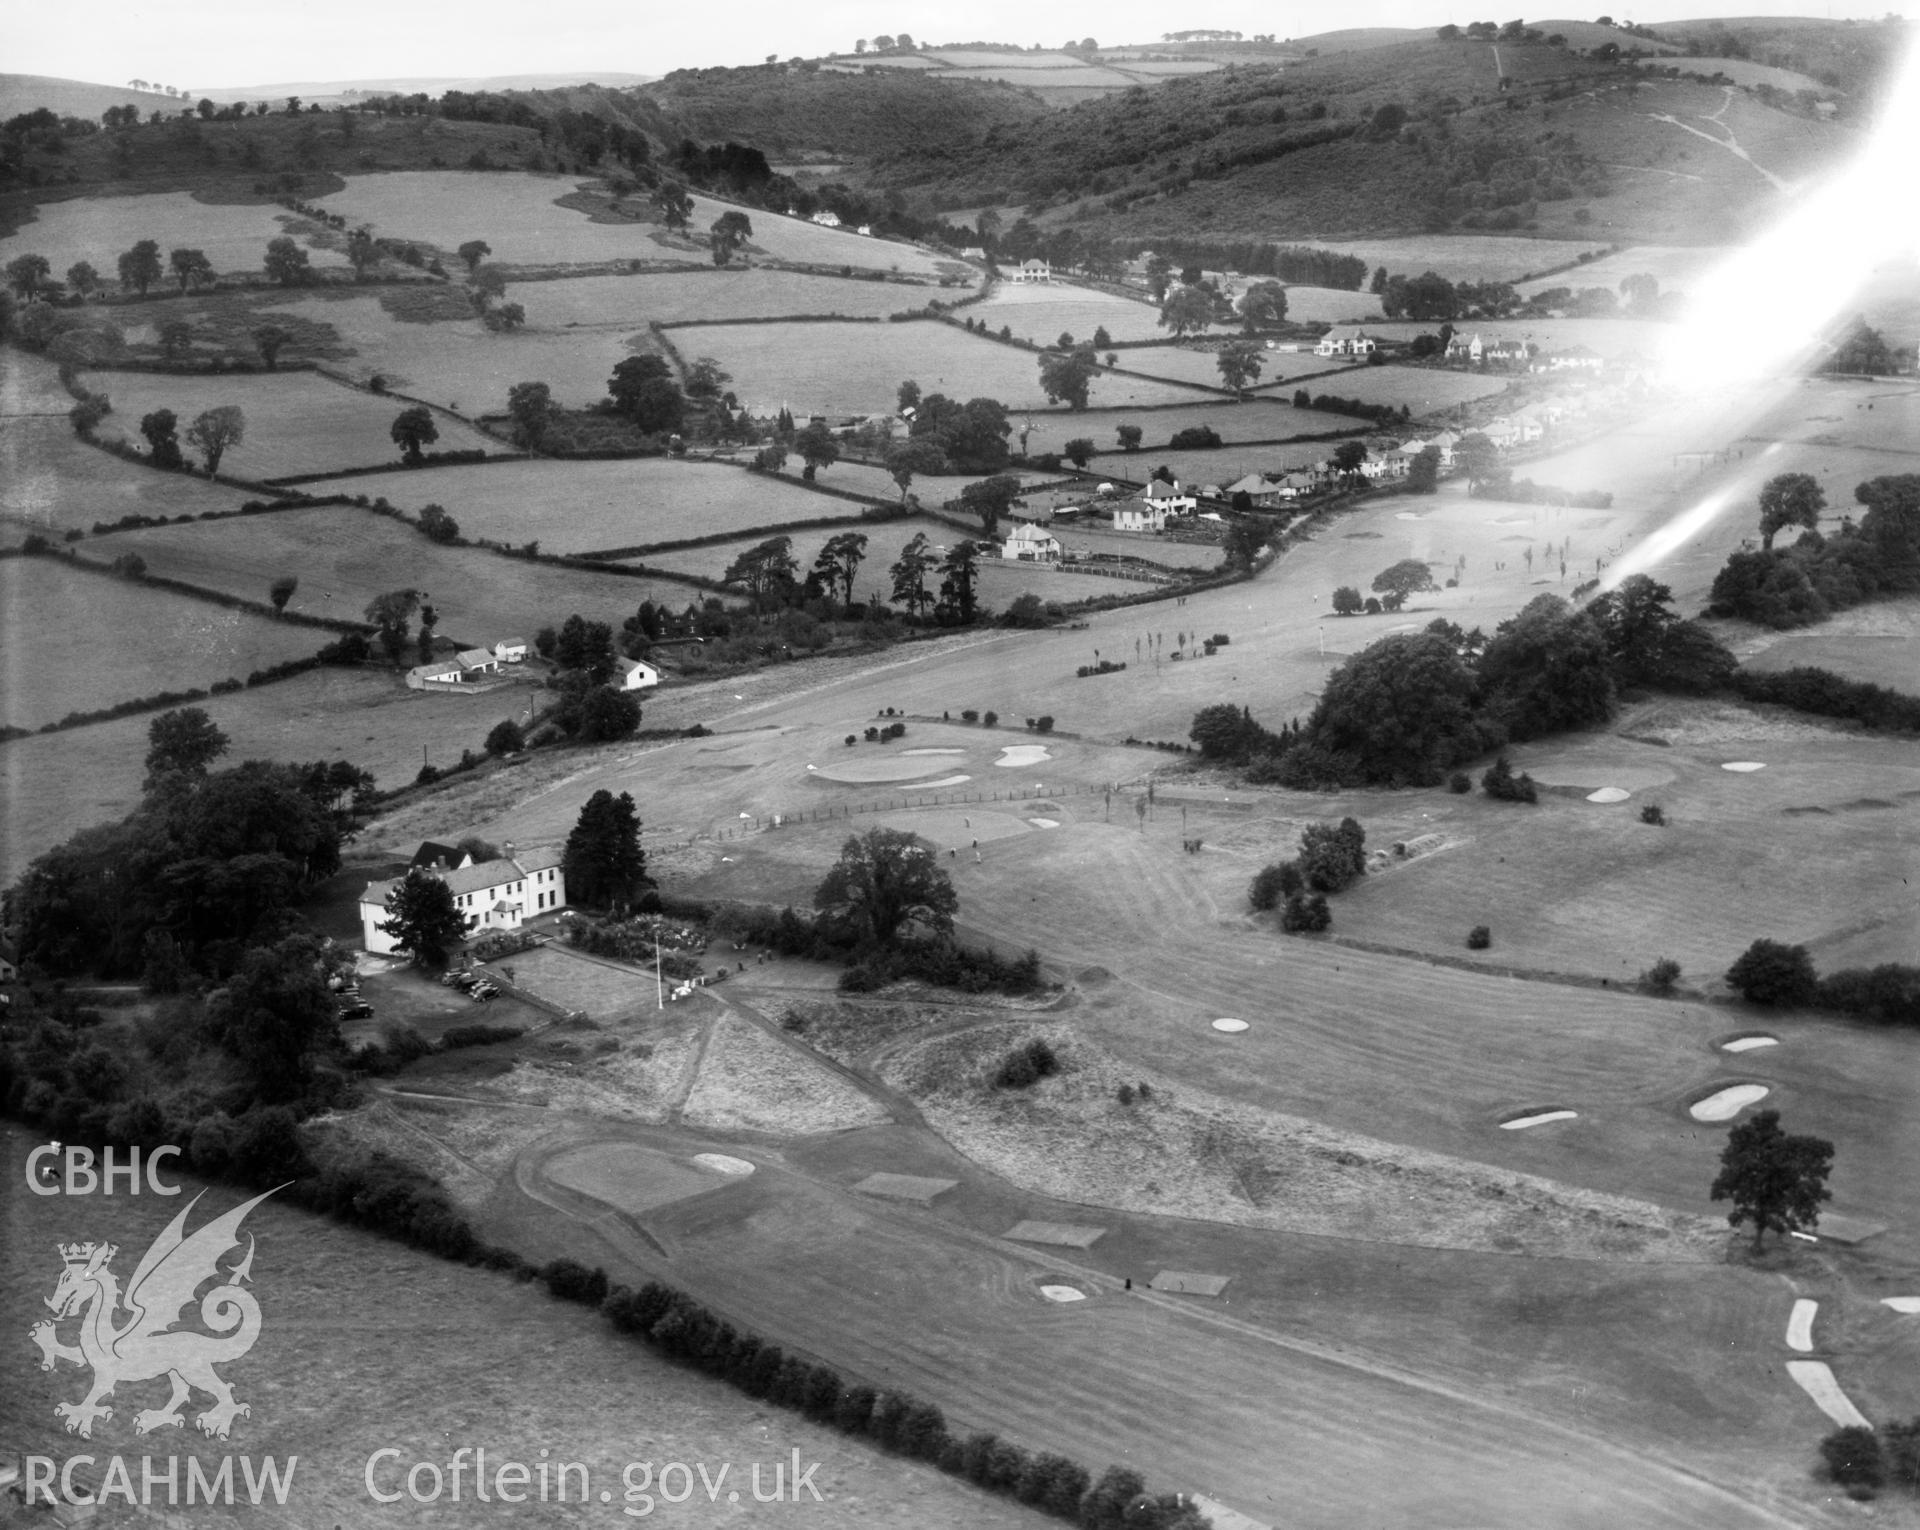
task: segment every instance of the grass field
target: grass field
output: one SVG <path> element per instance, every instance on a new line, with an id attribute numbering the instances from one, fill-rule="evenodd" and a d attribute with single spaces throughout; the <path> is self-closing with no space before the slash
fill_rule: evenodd
<path id="1" fill-rule="evenodd" d="M 1730 251 L 1722 246 L 1634 246 L 1553 276 L 1516 285 L 1523 295 L 1554 287 L 1569 287 L 1576 291 L 1589 287 L 1607 287 L 1618 293 L 1620 281 L 1629 276 L 1644 274 L 1655 276 L 1662 291 L 1690 290 Z"/>
<path id="2" fill-rule="evenodd" d="M 261 1338 L 225 1372 L 250 1411 L 227 1441 L 207 1440 L 193 1427 L 171 1436 L 167 1448 L 213 1475 L 227 1453 L 298 1459 L 284 1508 L 261 1510 L 283 1524 L 413 1528 L 429 1522 L 414 1502 L 378 1504 L 367 1493 L 368 1458 L 388 1447 L 397 1492 L 416 1461 L 444 1464 L 459 1445 L 485 1445 L 491 1465 L 509 1459 L 539 1464 L 541 1451 L 588 1468 L 589 1495 L 624 1502 L 623 1469 L 629 1461 L 728 1463 L 745 1500 L 753 1462 L 761 1463 L 763 1488 L 798 1448 L 833 1523 L 871 1530 L 899 1524 L 903 1514 L 933 1530 L 1028 1530 L 1048 1523 L 1035 1513 L 761 1403 L 613 1335 L 593 1310 L 552 1300 L 541 1286 L 445 1261 L 268 1200 L 244 1224 L 256 1236 Z M 183 1176 L 184 1197 L 121 1199 L 88 1214 L 56 1197 L 20 1207 L 0 1270 L 6 1311 L 39 1311 L 60 1270 L 54 1244 L 81 1235 L 118 1240 L 126 1270 L 203 1183 Z M 6 1390 L 0 1424 L 19 1451 L 64 1460 L 78 1451 L 53 1408 L 84 1393 L 84 1374 L 67 1365 Z M 425 1152 L 440 1173 L 456 1162 L 433 1144 L 447 1126 L 444 1106 L 376 1107 L 395 1146 Z M 568 1504 L 491 1505 L 487 1519 L 506 1525 L 605 1523 L 611 1509 L 582 1506 L 575 1473 Z M 124 1411 L 165 1400 L 147 1384 L 123 1383 L 115 1418 L 99 1426 L 94 1452 L 141 1448 Z M 7 1171 L 18 1180 L 33 1138 L 10 1123 L 1 1138 Z M 246 1192 L 216 1185 L 191 1219 L 193 1226 L 242 1202 Z M 588 1237 L 552 1250 L 603 1261 Z M 74 1486 L 99 1485 L 103 1464 L 77 1469 Z M 109 1505 L 97 1523 L 133 1523 L 144 1513 L 120 1519 Z"/>
<path id="3" fill-rule="evenodd" d="M 173 517 L 211 510 L 234 511 L 254 496 L 192 476 L 155 471 L 77 441 L 65 419 L 9 419 L 0 429 L 0 523 L 7 541 L 16 543 L 25 532 L 57 533 L 132 514 Z"/>
<path id="4" fill-rule="evenodd" d="M 115 410 L 99 427 L 102 437 L 117 436 L 146 450 L 138 428 L 145 413 L 168 408 L 176 414 L 184 452 L 197 462 L 197 450 L 185 441 L 185 430 L 202 410 L 238 404 L 247 419 L 244 441 L 228 450 L 221 463 L 223 473 L 252 478 L 268 478 L 398 462 L 400 454 L 390 435 L 393 420 L 408 404 L 359 391 L 310 372 L 245 377 L 185 376 L 139 373 L 90 373 L 86 385 L 110 395 Z M 505 449 L 497 442 L 460 422 L 441 416 L 434 420 L 439 435 L 431 450 Z"/>
<path id="5" fill-rule="evenodd" d="M 1505 391 L 1509 379 L 1496 372 L 1471 372 L 1387 365 L 1356 368 L 1329 378 L 1301 383 L 1314 394 L 1323 392 L 1367 403 L 1409 407 L 1416 417 Z"/>
<path id="6" fill-rule="evenodd" d="M 1676 68 L 1683 73 L 1698 73 L 1709 76 L 1721 73 L 1738 85 L 1748 88 L 1764 84 L 1792 93 L 1807 90 L 1824 99 L 1832 100 L 1839 92 L 1806 74 L 1745 59 L 1669 54 L 1658 59 L 1659 66 Z"/>
<path id="7" fill-rule="evenodd" d="M 796 484 L 732 467 L 661 458 L 553 463 L 532 461 L 368 475 L 309 486 L 311 493 L 342 492 L 380 497 L 411 510 L 430 502 L 441 503 L 458 521 L 464 535 L 520 545 L 537 540 L 544 551 L 568 553 L 680 539 L 816 517 L 858 518 L 864 507 L 858 503 L 808 491 Z"/>
<path id="8" fill-rule="evenodd" d="M 200 687 L 292 658 L 308 656 L 334 636 L 323 630 L 276 623 L 269 619 L 91 572 L 67 568 L 50 558 L 0 560 L 0 608 L 5 608 L 6 684 L 0 688 L 0 724 L 33 728 L 76 711 L 88 711 L 163 691 Z"/>
<path id="9" fill-rule="evenodd" d="M 463 749 L 479 751 L 487 731 L 501 719 L 516 715 L 524 721 L 527 692 L 516 685 L 480 697 L 410 691 L 393 672 L 327 668 L 264 687 L 196 702 L 231 739 L 229 760 L 268 759 L 294 762 L 344 758 L 374 773 L 382 788 L 411 782 L 425 760 L 445 768 L 457 762 Z M 0 822 L 0 877 L 10 883 L 27 861 L 88 825 L 122 817 L 138 803 L 151 715 L 141 715 L 0 745 L 0 779 L 9 811 Z M 180 676 L 180 685 L 225 677 L 217 674 Z M 320 639 L 314 629 L 287 629 Z"/>
<path id="10" fill-rule="evenodd" d="M 1381 317 L 1383 312 L 1380 296 L 1369 292 L 1289 284 L 1286 289 L 1288 320 L 1298 323 L 1340 323 L 1373 320 Z"/>
<path id="11" fill-rule="evenodd" d="M 321 199 L 325 207 L 387 235 L 430 242 L 450 254 L 468 239 L 483 238 L 492 248 L 492 260 L 505 264 L 534 265 L 576 264 L 618 259 L 659 260 L 667 253 L 653 235 L 660 226 L 648 223 L 595 223 L 584 212 L 555 204 L 584 183 L 579 176 L 447 170 L 394 172 L 375 176 L 350 176 L 345 190 Z M 751 209 L 746 210 L 756 232 L 749 243 L 776 259 L 938 275 L 938 258 L 923 250 Z M 713 219 L 733 206 L 703 193 L 696 195 L 692 231 L 702 238 Z"/>
<path id="12" fill-rule="evenodd" d="M 1214 429 L 1224 441 L 1275 440 L 1357 427 L 1365 423 L 1348 416 L 1296 409 L 1282 400 L 1258 399 L 1241 402 L 1223 401 L 1141 412 L 1095 408 L 1078 414 L 1056 410 L 1032 415 L 1036 427 L 1029 441 L 1029 453 L 1059 452 L 1067 440 L 1085 436 L 1093 441 L 1098 452 L 1119 454 L 1116 430 L 1122 424 L 1137 424 L 1143 431 L 1141 451 L 1134 458 L 1163 449 L 1177 431 L 1203 425 Z"/>
<path id="13" fill-rule="evenodd" d="M 1120 366 L 1128 371 L 1217 390 L 1225 390 L 1218 367 L 1218 351 L 1187 346 L 1155 346 L 1130 349 L 1118 352 Z"/>
<path id="14" fill-rule="evenodd" d="M 733 376 L 742 405 L 755 414 L 775 414 L 784 404 L 801 417 L 808 412 L 860 414 L 893 410 L 900 380 L 916 379 L 924 394 L 943 393 L 962 400 L 983 396 L 997 399 L 1011 410 L 1042 409 L 1048 403 L 1039 385 L 1038 355 L 968 335 L 945 324 L 927 321 L 877 325 L 816 323 L 708 327 L 698 332 L 697 353 L 716 357 Z M 1090 394 L 1095 406 L 1120 407 L 1179 402 L 1192 394 L 1174 386 L 1102 373 L 1094 378 Z"/>
<path id="15" fill-rule="evenodd" d="M 0 264 L 26 252 L 44 255 L 58 279 L 75 261 L 88 260 L 109 284 L 116 281 L 117 258 L 142 238 L 152 238 L 160 246 L 163 262 L 174 247 L 200 248 L 218 272 L 261 270 L 269 241 L 287 233 L 286 223 L 302 221 L 273 204 L 204 203 L 188 192 L 170 191 L 127 197 L 85 197 L 37 205 L 35 219 L 0 242 Z M 308 245 L 309 260 L 316 266 L 345 266 L 345 254 Z M 178 288 L 164 278 L 153 290 Z"/>
<path id="16" fill-rule="evenodd" d="M 1164 338 L 1167 331 L 1159 325 L 1159 311 L 1150 304 L 1064 283 L 1030 284 L 1001 281 L 988 298 L 964 311 L 967 317 L 982 320 L 996 333 L 1004 326 L 1017 338 L 1053 345 L 1064 332 L 1081 342 L 1092 341 L 1096 330 L 1104 327 L 1112 340 L 1119 343 Z"/>
<path id="17" fill-rule="evenodd" d="M 525 306 L 530 326 L 554 329 L 614 324 L 636 329 L 650 322 L 677 323 L 692 320 L 768 318 L 801 315 L 876 317 L 923 305 L 932 297 L 950 299 L 957 294 L 934 285 L 817 275 L 774 267 L 726 267 L 694 272 L 655 272 L 626 276 L 593 276 L 513 284 L 508 295 Z M 690 354 L 698 354 L 698 332 L 693 330 L 675 342 Z"/>
<path id="18" fill-rule="evenodd" d="M 1562 319 L 1533 320 L 1512 319 L 1463 322 L 1456 328 L 1466 336 L 1481 335 L 1488 343 L 1503 337 L 1532 343 L 1550 352 L 1581 344 L 1610 359 L 1636 355 L 1650 362 L 1658 358 L 1662 344 L 1673 332 L 1671 326 L 1648 320 Z M 1438 326 L 1399 321 L 1388 321 L 1370 327 L 1370 331 L 1384 338 L 1409 341 L 1418 334 L 1434 332 Z"/>
<path id="19" fill-rule="evenodd" d="M 1315 247 L 1360 256 L 1372 267 L 1386 266 L 1391 274 L 1414 276 L 1431 269 L 1453 281 L 1518 281 L 1521 277 L 1573 262 L 1585 251 L 1604 252 L 1605 240 L 1583 242 L 1544 240 L 1510 236 L 1442 234 L 1342 241 L 1313 240 Z"/>
<path id="20" fill-rule="evenodd" d="M 401 587 L 427 591 L 439 615 L 440 635 L 468 647 L 515 635 L 530 641 L 540 627 L 558 624 L 575 611 L 594 620 L 611 620 L 615 630 L 646 599 L 679 607 L 702 593 L 685 585 L 608 575 L 501 557 L 484 549 L 438 546 L 398 521 L 351 507 L 330 507 L 126 532 L 87 545 L 94 556 L 113 557 L 124 551 L 138 552 L 153 573 L 265 601 L 272 580 L 290 572 L 301 580 L 288 606 L 289 611 L 357 620 L 373 596 Z"/>

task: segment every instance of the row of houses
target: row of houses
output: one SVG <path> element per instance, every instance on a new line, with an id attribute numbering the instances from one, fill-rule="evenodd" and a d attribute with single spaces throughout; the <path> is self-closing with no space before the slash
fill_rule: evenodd
<path id="1" fill-rule="evenodd" d="M 528 657 L 528 645 L 523 639 L 511 638 L 498 641 L 491 647 L 462 650 L 447 658 L 428 661 L 409 670 L 405 681 L 409 687 L 420 690 L 449 689 L 481 683 L 504 672 L 506 666 L 524 663 Z M 661 676 L 656 667 L 642 660 L 623 658 L 616 660 L 615 684 L 619 689 L 633 691 L 659 685 Z"/>
<path id="2" fill-rule="evenodd" d="M 552 847 L 517 852 L 510 843 L 501 858 L 480 863 L 454 847 L 423 841 L 408 868 L 421 870 L 447 884 L 457 909 L 465 918 L 469 937 L 493 930 L 518 930 L 528 919 L 559 911 L 568 904 L 561 851 Z M 358 900 L 364 948 L 372 954 L 394 954 L 394 938 L 379 927 L 387 920 L 386 902 L 399 879 L 370 881 Z"/>

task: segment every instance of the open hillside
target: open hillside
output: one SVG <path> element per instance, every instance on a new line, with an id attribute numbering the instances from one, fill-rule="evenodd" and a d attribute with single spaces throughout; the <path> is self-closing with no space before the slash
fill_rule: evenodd
<path id="1" fill-rule="evenodd" d="M 32 74 L 0 73 L 0 120 L 44 109 L 59 115 L 96 119 L 109 108 L 131 105 L 142 111 L 178 109 L 181 100 L 156 89 L 143 90 Z"/>
<path id="2" fill-rule="evenodd" d="M 1831 161 L 1851 135 L 1792 103 L 1772 105 L 1743 90 L 1682 80 L 1648 82 L 1618 64 L 1560 45 L 1427 38 L 1308 58 L 1299 64 L 1238 67 L 1169 82 L 1154 92 L 1096 101 L 929 156 L 904 147 L 875 163 L 876 179 L 944 207 L 1013 201 L 1129 239 L 1206 232 L 1322 237 L 1460 226 L 1693 242 L 1711 239 L 1771 208 L 1780 189 Z"/>
<path id="3" fill-rule="evenodd" d="M 899 69 L 852 73 L 798 69 L 778 65 L 677 71 L 633 94 L 653 102 L 689 136 L 701 140 L 737 140 L 775 156 L 807 151 L 846 156 L 874 156 L 896 152 L 935 158 L 956 142 L 975 142 L 1000 129 L 1016 137 L 1048 110 L 1038 98 L 1015 86 L 982 77 L 951 84 Z"/>

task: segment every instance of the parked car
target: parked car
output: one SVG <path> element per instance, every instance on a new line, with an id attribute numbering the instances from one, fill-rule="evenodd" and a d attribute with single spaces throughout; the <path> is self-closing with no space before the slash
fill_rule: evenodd
<path id="1" fill-rule="evenodd" d="M 374 1013 L 373 1005 L 364 1001 L 355 1001 L 343 1006 L 339 1012 L 339 1018 L 343 1020 L 354 1020 L 372 1017 Z"/>

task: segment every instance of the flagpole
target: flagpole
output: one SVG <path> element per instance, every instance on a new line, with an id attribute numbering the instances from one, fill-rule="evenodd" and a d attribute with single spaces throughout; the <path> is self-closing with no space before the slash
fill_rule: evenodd
<path id="1" fill-rule="evenodd" d="M 656 989 L 657 1009 L 664 1010 L 664 997 L 661 973 L 661 957 L 658 930 L 656 929 L 655 941 L 656 951 Z"/>

